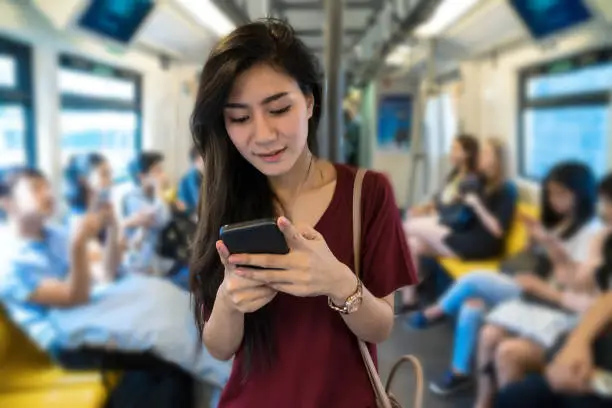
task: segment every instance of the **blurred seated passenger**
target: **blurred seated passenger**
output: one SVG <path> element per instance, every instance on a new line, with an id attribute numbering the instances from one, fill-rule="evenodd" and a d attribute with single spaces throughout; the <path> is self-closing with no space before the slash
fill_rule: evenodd
<path id="1" fill-rule="evenodd" d="M 454 205 L 440 206 L 436 216 L 409 218 L 404 225 L 411 250 L 416 258 L 423 256 L 460 258 L 465 260 L 486 259 L 501 256 L 504 250 L 506 237 L 514 217 L 518 195 L 516 185 L 507 179 L 508 152 L 505 144 L 498 140 L 490 138 L 486 140 L 479 150 L 479 169 L 481 176 L 465 180 Z M 415 287 L 402 289 L 404 310 L 415 308 L 417 303 Z"/>
<path id="2" fill-rule="evenodd" d="M 552 169 L 542 183 L 540 222 L 530 219 L 524 219 L 530 238 L 530 251 L 540 254 L 537 267 L 540 271 L 530 271 L 547 277 L 551 270 L 557 271 L 546 279 L 551 279 L 566 270 L 567 266 L 587 260 L 589 243 L 599 230 L 600 224 L 596 218 L 596 178 L 586 165 L 574 163 L 561 163 Z M 414 328 L 425 328 L 447 316 L 456 316 L 458 320 L 456 325 L 455 340 L 452 362 L 449 372 L 438 380 L 430 384 L 431 390 L 436 394 L 447 395 L 471 385 L 471 363 L 483 316 L 486 310 L 506 301 L 521 296 L 521 285 L 514 277 L 492 271 L 475 271 L 458 279 L 436 304 L 409 317 L 408 324 Z M 612 190 L 602 183 L 601 197 L 612 196 Z"/>
<path id="3" fill-rule="evenodd" d="M 172 215 L 171 210 L 164 198 L 167 180 L 163 165 L 164 158 L 162 154 L 154 152 L 141 152 L 130 164 L 130 172 L 134 185 L 133 189 L 127 192 L 121 200 L 121 214 L 127 248 L 127 254 L 125 266 L 128 272 L 135 272 L 144 274 L 165 275 L 173 265 L 173 261 L 160 258 L 155 251 L 161 231 L 171 221 Z"/>
<path id="4" fill-rule="evenodd" d="M 410 208 L 408 212 L 408 217 L 425 216 L 435 216 L 439 208 L 452 204 L 460 199 L 459 185 L 467 178 L 470 178 L 477 174 L 479 147 L 479 143 L 477 139 L 470 135 L 459 135 L 453 142 L 449 158 L 452 168 L 451 172 L 446 179 L 446 183 L 430 202 Z"/>
<path id="5" fill-rule="evenodd" d="M 7 311 L 10 318 L 42 349 L 53 355 L 60 350 L 77 350 L 82 347 L 97 347 L 105 350 L 109 344 L 112 351 L 152 352 L 164 360 L 177 364 L 196 377 L 222 388 L 229 376 L 230 364 L 215 361 L 202 345 L 190 311 L 191 305 L 190 295 L 165 280 L 141 276 L 128 276 L 108 284 L 93 286 L 87 243 L 97 238 L 113 217 L 107 206 L 89 210 L 81 217 L 70 240 L 66 229 L 47 223 L 54 212 L 54 200 L 50 184 L 39 171 L 31 169 L 13 169 L 5 174 L 0 183 L 0 204 L 7 214 L 7 224 L 2 226 L 0 237 L 0 301 Z"/>
<path id="6" fill-rule="evenodd" d="M 195 215 L 197 210 L 198 201 L 200 197 L 200 190 L 202 182 L 203 160 L 196 147 L 194 145 L 190 151 L 191 167 L 181 180 L 178 188 L 177 207 L 181 210 L 191 214 Z"/>
<path id="7" fill-rule="evenodd" d="M 547 303 L 545 314 L 552 307 L 564 311 L 567 326 L 571 327 L 578 316 L 583 313 L 591 306 L 597 295 L 608 290 L 612 273 L 612 235 L 609 230 L 605 230 L 592 240 L 590 255 L 575 271 L 573 285 L 569 284 L 561 288 L 555 288 L 532 276 L 526 275 L 518 278 L 523 292 Z M 554 344 L 544 344 L 538 337 L 529 338 L 511 333 L 505 327 L 490 323 L 482 328 L 478 357 L 478 367 L 485 367 L 489 365 L 495 374 L 496 384 L 491 381 L 482 381 L 483 387 L 478 390 L 479 407 L 487 407 L 492 399 L 495 391 L 495 385 L 502 387 L 521 380 L 529 373 L 542 371 L 545 365 L 547 352 L 554 348 Z M 544 331 L 560 338 L 564 333 L 555 328 L 529 327 L 538 324 L 537 315 L 542 313 L 536 308 L 531 307 L 531 316 L 525 316 L 522 325 L 531 332 Z"/>
<path id="8" fill-rule="evenodd" d="M 115 212 L 111 200 L 111 191 L 113 184 L 112 171 L 108 162 L 102 155 L 95 153 L 72 156 L 64 173 L 66 188 L 65 196 L 69 209 L 68 221 L 70 234 L 74 236 L 85 214 L 104 208 L 108 211 L 108 218 L 101 234 L 88 242 L 88 251 L 92 272 L 96 281 L 109 281 L 113 279 L 122 259 L 122 249 L 120 244 L 119 230 Z"/>
<path id="9" fill-rule="evenodd" d="M 612 406 L 612 397 L 601 395 L 594 386 L 593 381 L 599 369 L 609 372 L 611 367 L 600 368 L 601 361 L 596 361 L 593 351 L 596 347 L 596 339 L 608 332 L 612 322 L 612 292 L 608 292 L 597 300 L 582 318 L 580 324 L 569 336 L 560 352 L 555 355 L 553 361 L 548 366 L 544 375 L 538 374 L 531 375 L 522 381 L 513 383 L 505 387 L 495 396 L 494 408 L 513 408 L 517 407 L 528 408 L 556 407 L 563 408 L 602 408 Z M 608 344 L 601 344 L 600 354 L 609 353 L 605 358 L 609 366 L 611 349 L 604 347 Z"/>

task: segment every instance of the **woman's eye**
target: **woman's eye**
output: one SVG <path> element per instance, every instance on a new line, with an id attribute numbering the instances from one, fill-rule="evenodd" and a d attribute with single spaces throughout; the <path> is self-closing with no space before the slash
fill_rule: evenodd
<path id="1" fill-rule="evenodd" d="M 242 123 L 246 122 L 249 118 L 248 116 L 243 116 L 245 117 L 233 118 L 229 118 L 230 122 L 235 123 Z"/>
<path id="2" fill-rule="evenodd" d="M 287 112 L 291 109 L 292 106 L 290 105 L 287 106 L 281 109 L 269 111 L 274 115 L 279 115 L 283 114 Z"/>

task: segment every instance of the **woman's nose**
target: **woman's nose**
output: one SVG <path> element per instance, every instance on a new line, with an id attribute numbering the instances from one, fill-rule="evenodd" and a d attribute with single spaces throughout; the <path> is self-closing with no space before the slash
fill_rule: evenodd
<path id="1" fill-rule="evenodd" d="M 255 115 L 254 120 L 254 141 L 259 144 L 265 144 L 274 141 L 276 137 L 274 130 L 269 121 L 264 115 Z"/>

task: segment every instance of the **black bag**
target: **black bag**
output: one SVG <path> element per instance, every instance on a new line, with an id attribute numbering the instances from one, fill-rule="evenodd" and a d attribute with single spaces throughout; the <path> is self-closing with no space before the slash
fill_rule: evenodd
<path id="1" fill-rule="evenodd" d="M 156 248 L 156 253 L 161 257 L 174 260 L 175 264 L 183 266 L 189 263 L 191 242 L 196 231 L 197 225 L 190 215 L 173 208 L 171 221 L 163 228 L 159 235 Z"/>
<path id="2" fill-rule="evenodd" d="M 454 231 L 459 231 L 467 229 L 476 221 L 476 216 L 472 208 L 461 201 L 457 199 L 454 203 L 445 205 L 439 204 L 437 210 L 442 224 L 447 226 Z M 482 181 L 477 175 L 471 175 L 462 180 L 458 187 L 458 191 L 461 196 L 472 193 L 473 194 L 481 194 L 482 190 Z"/>
<path id="3" fill-rule="evenodd" d="M 53 357 L 62 367 L 71 370 L 100 370 L 108 390 L 108 396 L 103 408 L 161 408 L 190 407 L 194 405 L 195 380 L 190 375 L 174 364 L 167 362 L 148 352 L 133 352 L 111 351 L 94 348 L 84 348 L 77 350 L 57 350 Z M 123 371 L 118 384 L 113 387 L 105 374 L 118 371 Z"/>
<path id="4" fill-rule="evenodd" d="M 461 202 L 456 202 L 458 203 L 442 206 L 438 210 L 439 218 L 441 224 L 445 225 L 454 231 L 459 231 L 467 229 L 475 219 L 475 215 L 472 209 L 468 206 Z"/>
<path id="5" fill-rule="evenodd" d="M 119 383 L 111 392 L 105 404 L 105 408 L 163 408 L 186 407 L 194 406 L 194 380 L 188 375 L 178 370 L 160 370 L 158 371 L 128 371 L 124 373 Z"/>

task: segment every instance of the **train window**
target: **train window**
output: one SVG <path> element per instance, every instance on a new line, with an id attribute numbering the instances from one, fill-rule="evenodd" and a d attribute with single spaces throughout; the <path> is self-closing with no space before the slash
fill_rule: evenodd
<path id="1" fill-rule="evenodd" d="M 99 64 L 77 57 L 62 55 L 60 59 L 59 86 L 61 97 L 61 113 L 60 117 L 61 135 L 61 158 L 63 163 L 67 162 L 72 155 L 96 151 L 107 157 L 113 168 L 115 178 L 119 181 L 127 177 L 127 164 L 141 147 L 141 79 L 139 74 Z"/>
<path id="2" fill-rule="evenodd" d="M 14 57 L 9 56 L 0 54 L 0 86 L 7 88 L 14 88 L 17 82 L 16 75 L 16 65 Z"/>
<path id="3" fill-rule="evenodd" d="M 31 50 L 29 46 L 6 39 L 0 37 L 0 167 L 4 167 L 18 165 L 35 164 L 34 130 L 31 69 Z"/>
<path id="4" fill-rule="evenodd" d="M 519 166 L 521 175 L 530 179 L 540 180 L 553 165 L 563 160 L 580 160 L 589 164 L 597 175 L 601 176 L 607 172 L 610 148 L 608 136 L 612 130 L 609 112 L 610 106 L 610 90 L 612 90 L 612 49 L 593 51 L 523 70 L 520 74 L 519 156 L 520 160 Z"/>

